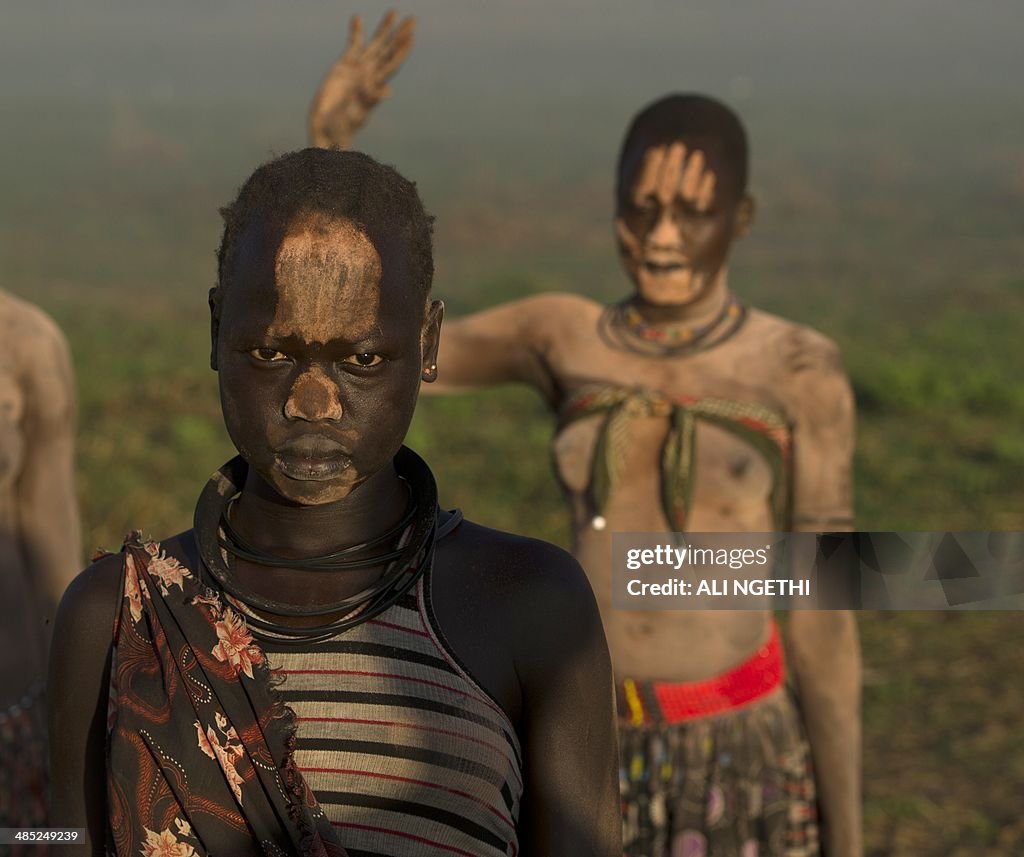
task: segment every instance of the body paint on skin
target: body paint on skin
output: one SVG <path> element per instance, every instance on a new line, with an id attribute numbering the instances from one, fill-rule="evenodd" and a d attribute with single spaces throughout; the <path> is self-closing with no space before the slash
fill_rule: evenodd
<path id="1" fill-rule="evenodd" d="M 305 218 L 293 223 L 283 238 L 275 259 L 275 279 L 278 299 L 273 320 L 267 331 L 269 336 L 283 339 L 301 335 L 309 344 L 323 345 L 343 335 L 352 340 L 365 338 L 375 332 L 375 321 L 380 305 L 380 284 L 383 272 L 380 255 L 368 237 L 349 221 L 329 223 L 322 217 Z M 343 306 L 345 310 L 344 324 L 339 326 L 339 312 Z"/>

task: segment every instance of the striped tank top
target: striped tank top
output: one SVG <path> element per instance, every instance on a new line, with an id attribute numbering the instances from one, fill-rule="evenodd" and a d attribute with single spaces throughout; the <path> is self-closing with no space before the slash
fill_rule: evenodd
<path id="1" fill-rule="evenodd" d="M 460 664 L 440 632 L 430 604 L 428 571 L 411 591 L 378 616 L 328 640 L 301 648 L 281 646 L 264 637 L 263 646 L 274 674 L 280 679 L 279 693 L 296 714 L 298 726 L 295 762 L 351 857 L 515 857 L 519 848 L 515 829 L 522 793 L 521 748 L 507 715 Z"/>

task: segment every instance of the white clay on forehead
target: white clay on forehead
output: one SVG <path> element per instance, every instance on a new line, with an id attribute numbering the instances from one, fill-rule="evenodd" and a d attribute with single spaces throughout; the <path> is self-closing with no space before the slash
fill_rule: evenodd
<path id="1" fill-rule="evenodd" d="M 700 149 L 693 151 L 687 162 L 683 173 L 682 184 L 682 197 L 687 200 L 696 200 L 702 178 L 705 172 L 705 155 Z"/>
<path id="2" fill-rule="evenodd" d="M 664 146 L 649 147 L 645 152 L 640 169 L 632 183 L 633 198 L 635 202 L 640 203 L 649 196 L 655 194 L 658 184 L 658 180 L 661 170 L 661 166 L 664 160 Z"/>
<path id="3" fill-rule="evenodd" d="M 705 210 L 710 207 L 713 201 L 716 182 L 716 174 L 709 170 L 705 172 L 698 192 L 697 201 L 698 209 Z"/>
<path id="4" fill-rule="evenodd" d="M 672 199 L 677 192 L 683 171 L 683 165 L 686 158 L 687 148 L 682 142 L 676 142 L 667 147 L 659 147 L 662 152 L 659 174 L 657 180 L 656 195 L 664 202 Z"/>
<path id="5" fill-rule="evenodd" d="M 359 339 L 376 330 L 381 296 L 382 261 L 379 254 L 369 238 L 350 222 L 311 217 L 292 224 L 281 241 L 275 260 L 275 279 L 278 296 L 275 312 L 268 334 L 276 338 L 296 337 L 312 343 L 322 344 L 337 338 Z"/>
<path id="6" fill-rule="evenodd" d="M 705 153 L 700 149 L 688 149 L 683 142 L 653 146 L 646 150 L 639 174 L 633 185 L 633 199 L 639 204 L 652 195 L 663 204 L 667 204 L 677 197 L 695 203 L 702 209 L 710 205 L 715 185 L 715 173 L 708 167 Z"/>

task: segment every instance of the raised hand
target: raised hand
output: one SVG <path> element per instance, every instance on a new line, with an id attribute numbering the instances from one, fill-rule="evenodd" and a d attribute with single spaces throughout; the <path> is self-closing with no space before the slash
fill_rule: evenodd
<path id="1" fill-rule="evenodd" d="M 382 19 L 370 40 L 364 44 L 361 16 L 355 14 L 350 21 L 349 38 L 345 50 L 328 71 L 315 96 L 309 111 L 308 126 L 311 145 L 321 147 L 347 148 L 355 134 L 365 123 L 372 109 L 391 92 L 387 83 L 401 65 L 413 45 L 414 18 L 407 17 L 397 24 L 398 15 L 390 10 Z"/>

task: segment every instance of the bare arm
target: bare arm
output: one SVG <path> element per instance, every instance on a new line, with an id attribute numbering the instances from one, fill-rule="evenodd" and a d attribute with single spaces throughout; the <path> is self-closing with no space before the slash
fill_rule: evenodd
<path id="1" fill-rule="evenodd" d="M 85 841 L 55 849 L 55 855 L 71 857 L 102 856 L 104 851 L 107 822 L 105 760 L 106 718 L 113 622 L 120 592 L 121 556 L 107 556 L 81 573 L 70 586 L 61 602 L 57 617 L 49 667 L 48 690 L 52 817 L 62 826 L 86 828 Z"/>
<path id="2" fill-rule="evenodd" d="M 611 664 L 593 592 L 577 563 L 565 556 L 565 569 L 551 569 L 542 591 L 537 593 L 517 638 L 516 664 L 523 692 L 524 793 L 520 821 L 520 844 L 523 857 L 550 855 L 587 855 L 591 857 L 620 857 L 622 852 L 617 771 L 617 742 Z"/>
<path id="3" fill-rule="evenodd" d="M 860 710 L 861 664 L 857 629 L 854 614 L 849 611 L 794 611 L 789 624 L 789 648 L 815 767 L 816 778 L 823 818 L 825 853 L 830 857 L 855 857 L 862 854 L 861 793 L 861 725 Z"/>
<path id="4" fill-rule="evenodd" d="M 861 659 L 855 616 L 851 611 L 816 611 L 795 610 L 789 620 L 789 649 L 814 762 L 824 826 L 825 853 L 831 857 L 857 857 L 862 854 L 861 789 Z M 794 376 L 800 393 L 794 436 L 794 531 L 847 531 L 853 529 L 851 469 L 855 430 L 854 399 L 837 351 L 831 343 L 815 343 L 796 364 L 802 367 Z"/>
<path id="5" fill-rule="evenodd" d="M 387 83 L 399 68 L 412 47 L 415 20 L 409 16 L 396 26 L 397 14 L 389 11 L 381 21 L 371 40 L 364 45 L 361 16 L 354 15 L 350 22 L 349 40 L 345 50 L 328 71 L 313 100 L 308 114 L 308 131 L 311 145 L 326 148 L 348 148 L 353 137 L 364 124 L 373 108 L 391 92 Z"/>
<path id="6" fill-rule="evenodd" d="M 26 442 L 24 458 L 16 486 L 20 545 L 36 596 L 44 640 L 48 642 L 56 608 L 62 594 L 81 567 L 81 538 L 74 478 L 75 407 L 72 371 L 68 349 L 63 336 L 50 319 L 41 315 L 26 322 L 38 331 L 32 338 L 34 349 L 25 359 L 24 381 L 26 397 L 26 408 L 22 424 Z"/>
<path id="7" fill-rule="evenodd" d="M 558 386 L 557 371 L 552 365 L 556 342 L 561 336 L 560 331 L 570 329 L 572 320 L 578 318 L 581 306 L 587 302 L 578 296 L 557 294 L 544 294 L 521 299 L 444 323 L 441 332 L 437 381 L 422 388 L 425 393 L 450 393 L 514 382 L 527 384 L 535 388 L 551 403 L 556 402 Z"/>

